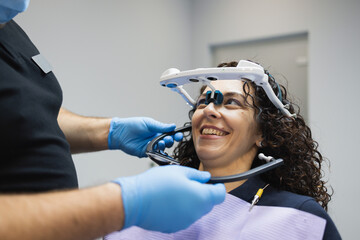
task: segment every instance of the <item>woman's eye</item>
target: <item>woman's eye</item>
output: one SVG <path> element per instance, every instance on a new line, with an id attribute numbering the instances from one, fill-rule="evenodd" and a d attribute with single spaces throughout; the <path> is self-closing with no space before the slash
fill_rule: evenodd
<path id="1" fill-rule="evenodd" d="M 228 99 L 227 101 L 226 99 L 225 105 L 231 105 L 238 106 L 242 106 L 242 105 L 238 100 L 234 99 Z"/>
<path id="2" fill-rule="evenodd" d="M 201 99 L 199 99 L 196 104 L 196 107 L 198 108 L 201 107 L 199 108 L 205 107 L 205 98 Z"/>

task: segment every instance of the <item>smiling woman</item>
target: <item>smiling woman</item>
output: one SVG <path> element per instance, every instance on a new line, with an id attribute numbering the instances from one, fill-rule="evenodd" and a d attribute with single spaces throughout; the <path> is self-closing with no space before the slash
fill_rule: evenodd
<path id="1" fill-rule="evenodd" d="M 210 172 L 213 177 L 237 174 L 245 172 L 264 163 L 257 157 L 260 153 L 277 158 L 281 158 L 285 161 L 282 166 L 255 177 L 235 182 L 226 182 L 225 186 L 228 193 L 224 203 L 216 207 L 208 214 L 187 229 L 170 235 L 146 231 L 139 229 L 130 229 L 110 239 L 127 239 L 123 236 L 136 236 L 136 238 L 181 239 L 337 239 L 341 238 L 332 220 L 326 212 L 331 196 L 327 191 L 321 170 L 323 159 L 321 153 L 317 150 L 318 144 L 312 138 L 310 129 L 306 124 L 300 113 L 300 109 L 289 100 L 285 87 L 277 83 L 269 73 L 265 71 L 272 91 L 289 112 L 289 114 L 275 106 L 262 87 L 247 79 L 212 81 L 210 86 L 204 86 L 194 108 L 188 113 L 191 120 L 192 130 L 174 150 L 174 158 L 179 161 L 182 165 Z M 217 67 L 238 67 L 238 62 L 222 63 Z"/>
<path id="2" fill-rule="evenodd" d="M 255 110 L 246 105 L 244 97 L 240 92 L 243 88 L 244 82 L 231 80 L 216 81 L 212 85 L 224 95 L 223 104 L 216 105 L 213 103 L 206 105 L 204 102 L 205 97 L 203 93 L 197 103 L 197 107 L 192 118 L 192 128 L 193 140 L 197 155 L 200 160 L 199 169 L 212 172 L 212 176 L 220 176 L 231 175 L 249 170 L 258 148 L 256 144 L 262 141 L 262 136 L 255 118 Z M 239 183 L 227 183 L 226 185 L 228 192 Z M 204 92 L 209 90 L 207 87 Z M 231 189 L 230 185 L 234 186 Z"/>
<path id="3" fill-rule="evenodd" d="M 231 96 L 220 105 L 209 104 L 203 105 L 203 93 L 209 90 L 202 88 L 202 94 L 199 98 L 197 107 L 190 111 L 189 115 L 192 120 L 193 127 L 192 136 L 181 143 L 175 151 L 175 158 L 179 159 L 183 165 L 201 169 L 206 160 L 199 155 L 199 150 L 204 149 L 200 141 L 206 136 L 197 128 L 198 124 L 227 127 L 230 134 L 224 137 L 229 145 L 220 147 L 220 143 L 214 143 L 219 147 L 218 154 L 212 153 L 212 157 L 221 158 L 220 162 L 234 165 L 228 167 L 234 172 L 240 170 L 233 167 L 235 165 L 247 170 L 262 163 L 256 156 L 259 152 L 278 158 L 284 159 L 284 165 L 261 176 L 264 181 L 279 189 L 313 197 L 327 211 L 327 205 L 331 198 L 323 181 L 321 169 L 323 161 L 323 157 L 317 149 L 319 145 L 312 138 L 310 129 L 306 124 L 300 113 L 300 109 L 288 99 L 285 87 L 277 83 L 270 73 L 264 71 L 269 77 L 269 83 L 272 89 L 282 103 L 286 106 L 292 114 L 297 107 L 296 118 L 284 116 L 270 101 L 264 90 L 249 80 L 237 81 L 228 81 L 224 80 L 213 83 L 218 89 Z M 218 67 L 237 67 L 237 62 L 221 63 Z M 214 175 L 219 171 L 205 168 Z M 227 159 L 232 152 L 231 158 L 230 164 Z M 227 171 L 225 167 L 221 167 L 223 171 Z M 235 96 L 234 92 L 240 93 Z"/>
<path id="4" fill-rule="evenodd" d="M 272 104 L 264 90 L 253 82 L 246 79 L 241 81 L 229 80 L 217 81 L 210 83 L 224 95 L 223 103 L 218 105 L 211 103 L 205 104 L 205 97 L 209 87 L 203 87 L 196 106 L 189 114 L 192 126 L 192 133 L 175 150 L 175 159 L 179 160 L 182 165 L 208 171 L 214 176 L 224 176 L 244 172 L 264 163 L 257 156 L 260 152 L 273 157 L 284 159 L 284 165 L 255 177 L 244 181 L 225 183 L 228 193 L 250 203 L 257 191 L 267 186 L 262 197 L 257 204 L 261 206 L 274 206 L 291 208 L 310 213 L 326 220 L 326 224 L 323 233 L 323 239 L 339 239 L 340 236 L 333 222 L 326 212 L 331 196 L 328 192 L 322 177 L 322 171 L 323 157 L 317 149 L 319 145 L 312 138 L 311 131 L 302 117 L 299 108 L 288 99 L 286 88 L 277 83 L 272 75 L 265 71 L 269 78 L 269 84 L 278 98 L 292 114 L 296 113 L 296 117 L 284 116 L 281 111 Z M 237 67 L 237 62 L 218 64 L 218 67 Z"/>

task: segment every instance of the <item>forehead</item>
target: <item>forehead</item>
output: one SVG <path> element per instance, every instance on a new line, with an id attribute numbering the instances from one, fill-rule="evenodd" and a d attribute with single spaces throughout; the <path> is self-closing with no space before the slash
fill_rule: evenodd
<path id="1" fill-rule="evenodd" d="M 223 94 L 227 92 L 237 92 L 242 93 L 243 91 L 243 89 L 244 81 L 240 80 L 219 80 L 211 82 L 211 84 L 216 90 L 220 90 Z M 208 87 L 206 87 L 204 91 L 205 94 L 208 90 L 212 90 Z"/>

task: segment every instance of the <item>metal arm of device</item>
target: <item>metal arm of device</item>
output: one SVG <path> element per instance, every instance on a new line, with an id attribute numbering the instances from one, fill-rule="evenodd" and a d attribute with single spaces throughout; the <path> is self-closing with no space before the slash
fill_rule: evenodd
<path id="1" fill-rule="evenodd" d="M 233 175 L 217 177 L 212 177 L 208 183 L 218 183 L 233 182 L 243 180 L 257 175 L 275 168 L 283 164 L 283 159 L 275 159 L 271 157 L 267 157 L 262 154 L 258 157 L 268 161 L 268 162 L 262 165 L 243 173 Z M 153 139 L 147 146 L 146 153 L 150 159 L 159 165 L 180 165 L 180 162 L 171 157 L 164 152 L 158 151 L 159 150 L 154 150 L 154 146 L 162 139 L 167 136 L 171 136 L 178 132 L 186 132 L 191 130 L 191 126 L 187 126 L 178 128 L 171 132 L 163 134 Z"/>
<path id="2" fill-rule="evenodd" d="M 238 181 L 250 178 L 251 177 L 258 175 L 264 172 L 268 171 L 277 167 L 283 165 L 283 159 L 276 159 L 272 158 L 272 160 L 267 163 L 264 164 L 255 168 L 249 170 L 243 173 L 239 174 L 217 177 L 212 177 L 209 181 L 209 183 L 222 183 Z"/>
<path id="3" fill-rule="evenodd" d="M 188 94 L 182 86 L 178 86 L 170 89 L 173 91 L 179 93 L 188 104 L 192 107 L 194 107 L 196 105 L 196 101 Z"/>

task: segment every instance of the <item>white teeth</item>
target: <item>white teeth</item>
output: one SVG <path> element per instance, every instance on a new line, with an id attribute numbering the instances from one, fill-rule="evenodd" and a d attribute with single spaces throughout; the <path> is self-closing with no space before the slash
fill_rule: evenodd
<path id="1" fill-rule="evenodd" d="M 205 135 L 211 135 L 224 136 L 225 134 L 224 132 L 211 128 L 205 128 L 202 130 L 202 134 Z"/>

